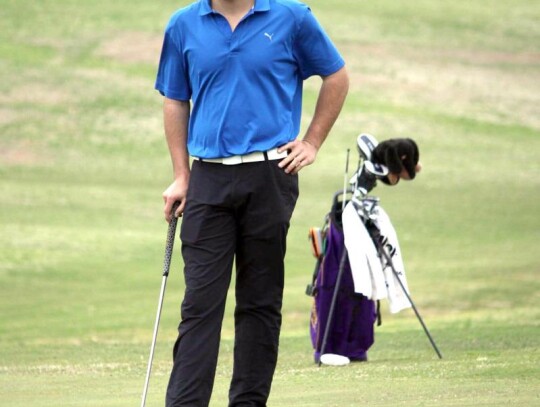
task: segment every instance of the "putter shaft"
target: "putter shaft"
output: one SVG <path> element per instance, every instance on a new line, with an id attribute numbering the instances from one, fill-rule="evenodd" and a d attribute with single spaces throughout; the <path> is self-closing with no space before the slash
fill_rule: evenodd
<path id="1" fill-rule="evenodd" d="M 167 280 L 169 273 L 175 237 L 178 218 L 173 216 L 169 224 L 166 243 L 161 289 L 158 302 L 158 306 L 150 351 L 145 382 L 142 396 L 141 407 L 145 407 L 149 384 L 155 348 L 164 298 Z M 178 203 L 173 206 L 173 215 L 178 205 Z"/>
<path id="2" fill-rule="evenodd" d="M 163 302 L 166 286 L 167 280 L 167 276 L 163 276 L 157 312 L 150 351 L 149 361 L 148 362 L 146 376 L 142 398 L 141 407 L 145 407 L 146 400 L 153 361 L 156 342 Z"/>

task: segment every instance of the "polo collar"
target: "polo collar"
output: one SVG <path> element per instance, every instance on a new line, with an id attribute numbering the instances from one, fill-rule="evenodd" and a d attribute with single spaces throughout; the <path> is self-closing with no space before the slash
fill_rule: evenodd
<path id="1" fill-rule="evenodd" d="M 210 4 L 210 0 L 200 0 L 199 13 L 200 16 L 211 14 L 213 11 Z"/>
<path id="2" fill-rule="evenodd" d="M 255 2 L 253 10 L 255 12 L 261 12 L 270 10 L 270 0 L 255 0 Z M 203 16 L 204 15 L 212 14 L 213 12 L 210 2 L 212 1 L 210 0 L 200 0 L 200 6 L 199 15 Z"/>
<path id="3" fill-rule="evenodd" d="M 257 12 L 267 11 L 270 10 L 270 0 L 255 0 L 254 11 Z"/>

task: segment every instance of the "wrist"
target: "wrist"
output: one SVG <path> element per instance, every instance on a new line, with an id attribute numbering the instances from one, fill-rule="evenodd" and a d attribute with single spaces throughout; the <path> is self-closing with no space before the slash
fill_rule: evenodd
<path id="1" fill-rule="evenodd" d="M 176 182 L 184 182 L 189 179 L 190 173 L 189 169 L 187 170 L 180 170 L 176 171 L 176 169 L 173 174 L 174 180 Z"/>
<path id="2" fill-rule="evenodd" d="M 304 142 L 308 144 L 314 148 L 318 151 L 320 147 L 321 146 L 314 143 L 314 142 L 306 138 L 304 138 L 303 137 L 302 142 Z"/>

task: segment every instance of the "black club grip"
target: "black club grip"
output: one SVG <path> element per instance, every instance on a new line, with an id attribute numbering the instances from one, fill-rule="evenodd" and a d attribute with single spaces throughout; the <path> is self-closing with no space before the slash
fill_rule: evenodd
<path id="1" fill-rule="evenodd" d="M 169 272 L 174 244 L 178 219 L 174 214 L 180 203 L 176 202 L 173 206 L 172 210 L 173 216 L 170 222 L 168 228 L 166 244 L 164 261 L 163 270 L 163 276 L 168 277 Z"/>

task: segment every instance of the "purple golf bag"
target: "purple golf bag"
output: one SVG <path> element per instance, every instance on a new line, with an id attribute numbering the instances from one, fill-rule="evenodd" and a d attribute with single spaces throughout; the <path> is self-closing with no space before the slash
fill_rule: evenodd
<path id="1" fill-rule="evenodd" d="M 397 271 L 393 258 L 395 253 L 389 251 L 388 240 L 389 234 L 381 234 L 381 222 L 390 233 L 396 235 L 386 213 L 378 205 L 379 198 L 367 196 L 379 180 L 389 184 L 390 165 L 393 174 L 400 174 L 404 168 L 408 172 L 410 179 L 414 178 L 415 172 L 420 170 L 418 148 L 412 139 L 392 139 L 380 143 L 371 135 L 362 133 L 357 137 L 357 147 L 360 157 L 357 171 L 348 184 L 354 186 L 347 188 L 347 179 L 349 156 L 347 149 L 344 190 L 335 194 L 332 207 L 323 229 L 311 228 L 309 234 L 314 254 L 317 260 L 311 283 L 307 286 L 306 294 L 314 297 L 310 325 L 310 332 L 315 361 L 321 365 L 321 357 L 326 354 L 340 355 L 352 361 L 367 360 L 367 352 L 374 342 L 374 324 L 376 320 L 380 326 L 379 303 L 355 292 L 349 257 L 350 252 L 356 277 L 360 266 L 369 271 L 371 284 L 376 283 L 377 292 L 386 295 L 372 295 L 365 285 L 359 290 L 374 298 L 388 298 L 391 312 L 397 312 L 405 308 L 412 308 L 438 357 L 443 358 L 408 292 L 403 267 Z M 346 228 L 348 252 L 346 248 L 342 222 L 342 212 L 346 206 L 347 194 L 351 194 L 354 204 L 348 207 Z M 369 245 L 373 243 L 369 261 L 363 266 L 361 256 Z M 324 364 L 344 364 L 342 358 L 328 358 Z M 382 267 L 379 274 L 374 278 L 371 265 L 375 268 Z M 363 225 L 367 234 L 355 234 Z M 360 216 L 362 224 L 358 224 L 356 215 Z M 358 244 L 358 252 L 351 246 Z M 355 204 L 360 202 L 361 206 L 357 208 Z M 354 211 L 351 216 L 350 207 Z M 393 250 L 398 246 L 390 246 Z"/>
<path id="2" fill-rule="evenodd" d="M 352 361 L 367 361 L 367 351 L 374 342 L 374 324 L 377 319 L 377 312 L 375 302 L 360 294 L 355 293 L 351 271 L 348 259 L 345 252 L 344 237 L 341 221 L 341 202 L 338 202 L 336 195 L 332 209 L 327 219 L 323 234 L 323 251 L 322 255 L 317 263 L 313 278 L 313 284 L 308 287 L 307 293 L 314 296 L 313 306 L 311 311 L 310 330 L 315 362 L 319 362 L 330 310 L 340 266 L 344 267 L 335 303 L 334 310 L 326 340 L 324 352 L 348 357 Z"/>

